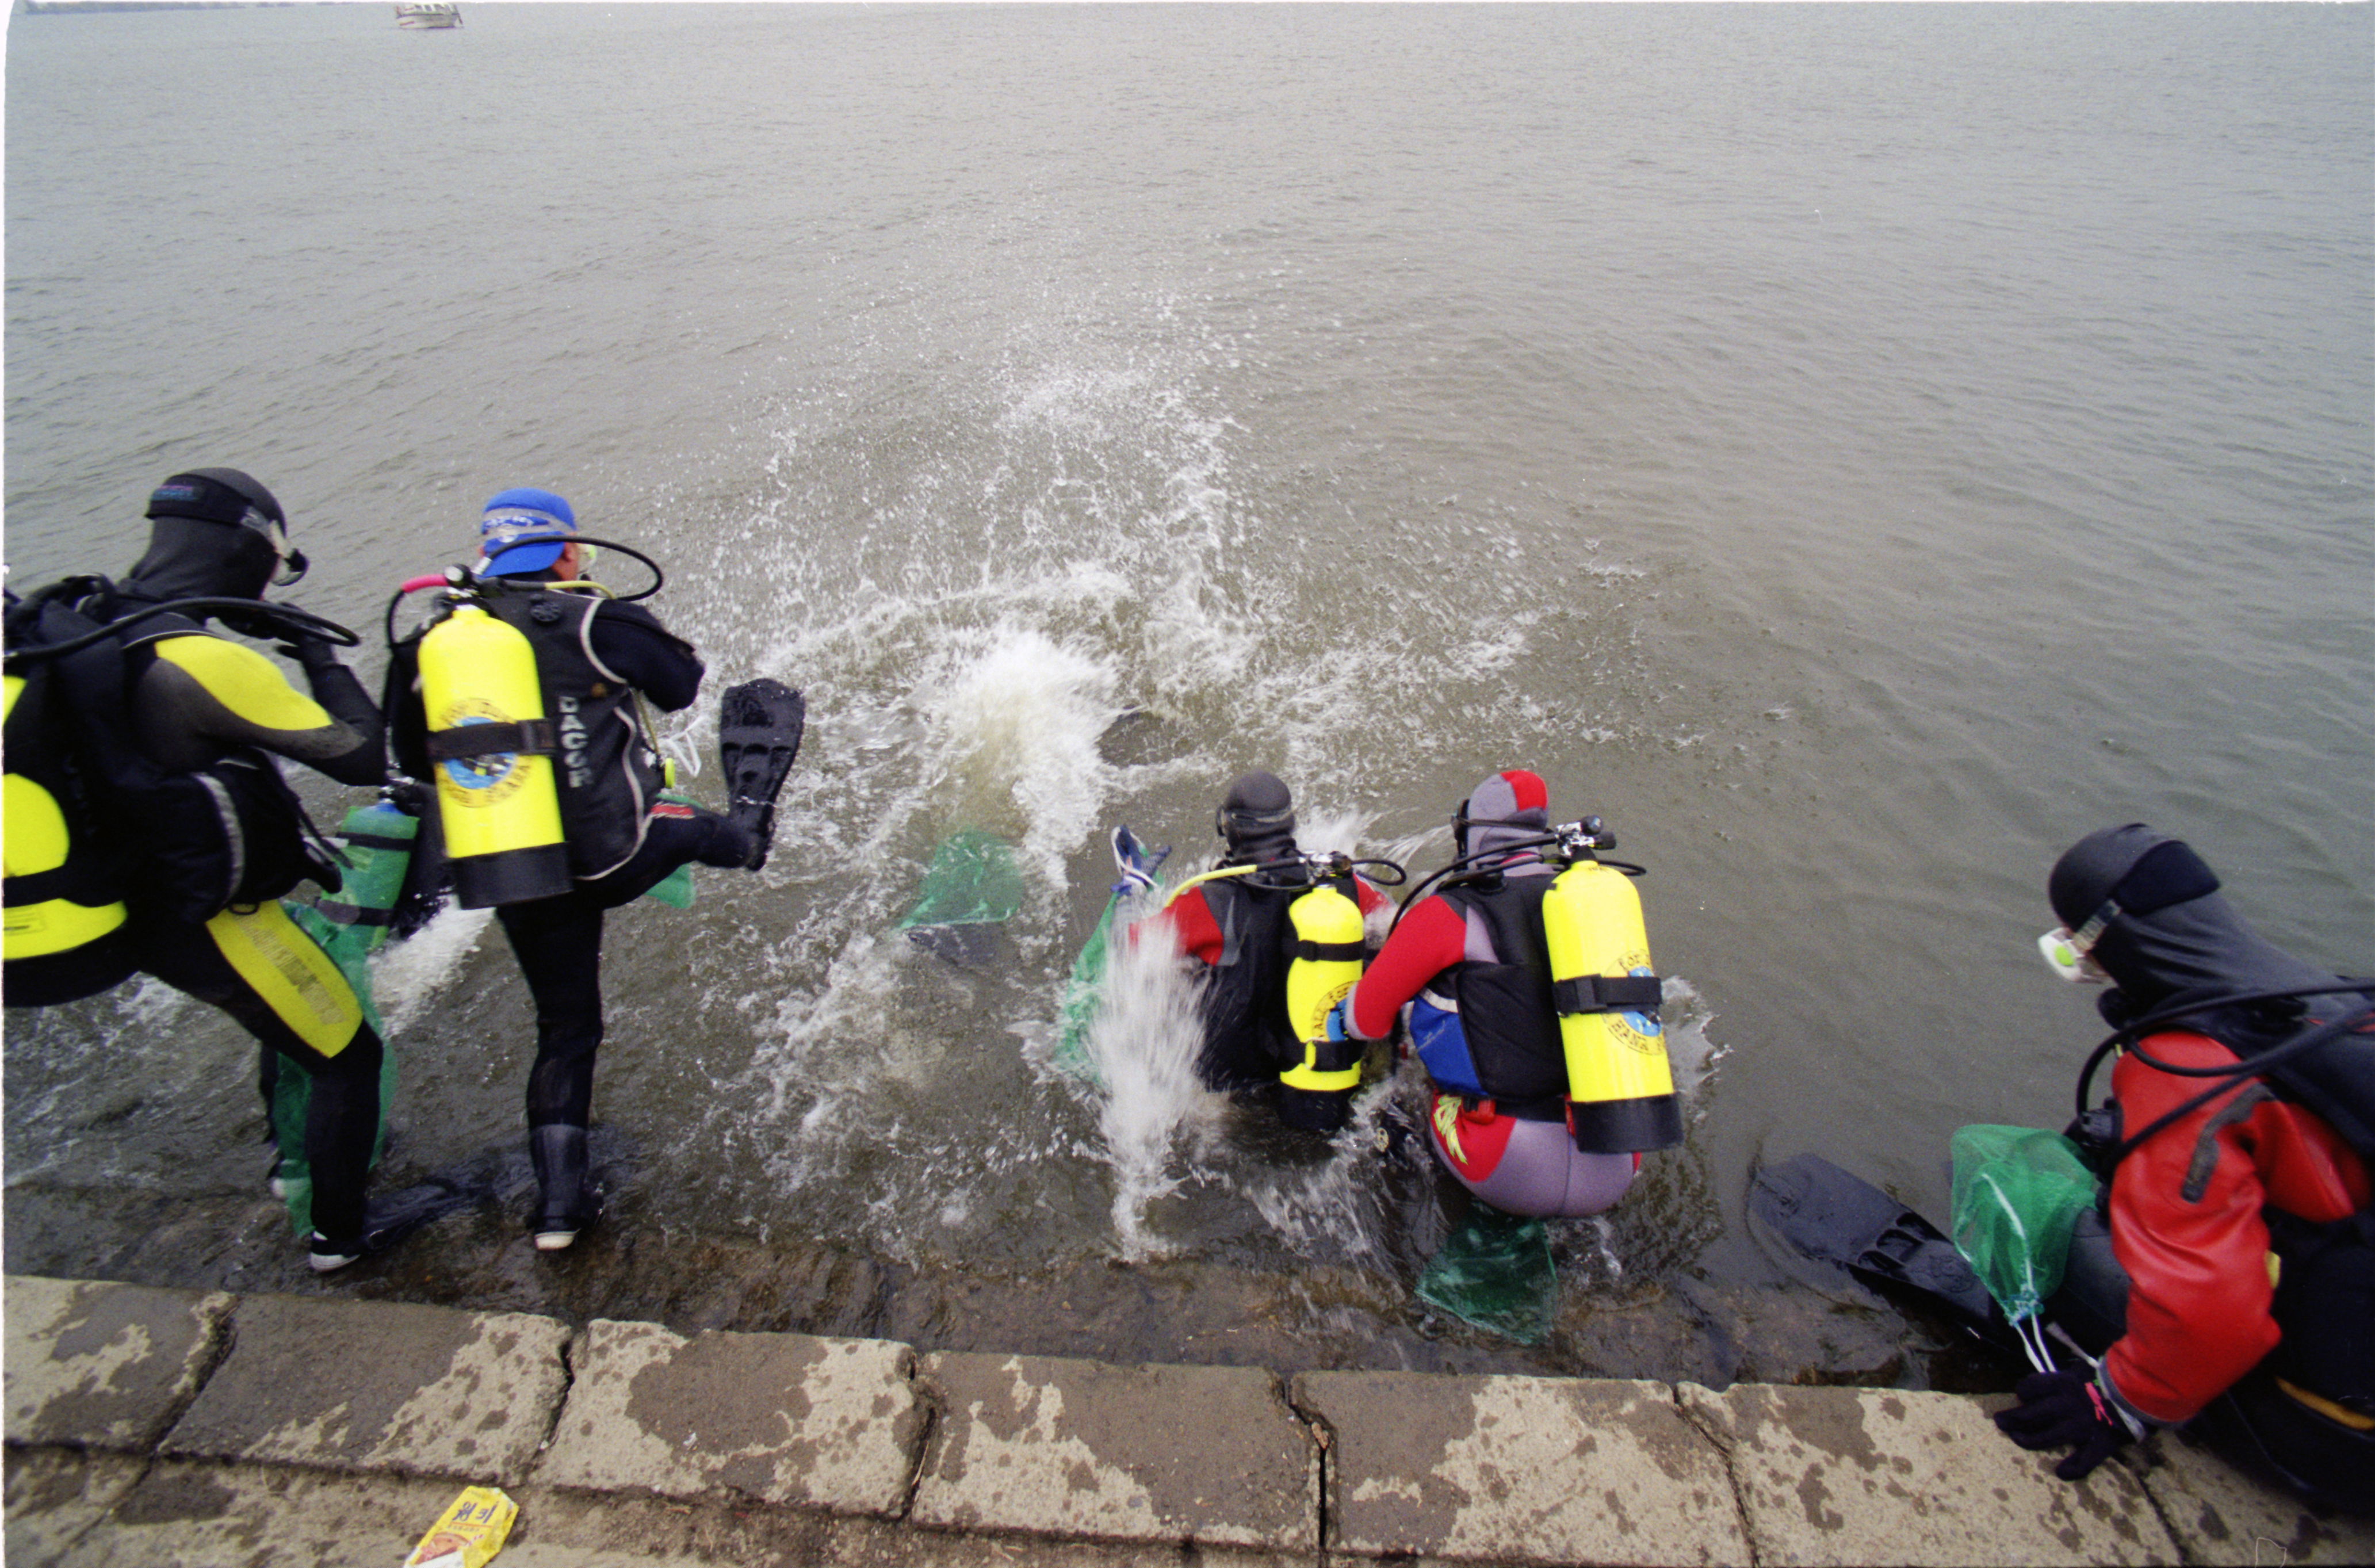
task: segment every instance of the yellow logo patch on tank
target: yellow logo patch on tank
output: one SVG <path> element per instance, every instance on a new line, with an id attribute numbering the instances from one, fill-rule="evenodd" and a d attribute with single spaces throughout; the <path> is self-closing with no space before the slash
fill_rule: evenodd
<path id="1" fill-rule="evenodd" d="M 499 752 L 467 758 L 449 759 L 440 763 L 449 780 L 463 792 L 453 798 L 463 807 L 476 808 L 502 804 L 521 786 L 522 779 L 515 753 Z M 509 722 L 496 707 L 478 698 L 458 697 L 433 725 L 440 729 L 454 729 L 471 725 Z"/>

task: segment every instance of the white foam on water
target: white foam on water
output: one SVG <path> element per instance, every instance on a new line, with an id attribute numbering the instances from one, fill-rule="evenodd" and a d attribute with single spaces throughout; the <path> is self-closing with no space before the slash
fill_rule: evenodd
<path id="1" fill-rule="evenodd" d="M 990 631 L 978 651 L 917 696 L 935 730 L 930 742 L 953 772 L 961 822 L 978 811 L 980 824 L 1006 829 L 1018 826 L 1022 862 L 1046 885 L 1061 886 L 1067 857 L 1103 806 L 1106 773 L 1097 750 L 1097 739 L 1118 713 L 1116 673 L 1100 659 L 1058 642 L 1035 627 L 1006 619 Z"/>
<path id="2" fill-rule="evenodd" d="M 1384 1262 L 1386 1228 L 1400 1222 L 1389 1208 L 1377 1176 L 1378 1121 L 1397 1091 L 1390 1077 L 1358 1091 L 1345 1126 L 1330 1136 L 1328 1159 L 1314 1168 L 1269 1172 L 1245 1184 L 1247 1196 L 1269 1228 L 1297 1256 L 1317 1262 L 1367 1261 L 1376 1265 Z"/>
<path id="3" fill-rule="evenodd" d="M 409 937 L 386 943 L 369 959 L 372 998 L 390 1038 L 408 1032 L 458 971 L 464 958 L 475 949 L 495 916 L 492 909 L 465 909 L 451 902 Z"/>
<path id="4" fill-rule="evenodd" d="M 1145 1223 L 1149 1204 L 1177 1190 L 1187 1174 L 1180 1165 L 1182 1134 L 1206 1138 L 1218 1125 L 1225 1102 L 1202 1087 L 1195 1067 L 1202 1038 L 1193 982 L 1165 942 L 1130 942 L 1125 926 L 1116 930 L 1084 1046 L 1099 1079 L 1098 1130 L 1116 1180 L 1112 1208 L 1115 1245 L 1121 1256 L 1134 1260 L 1168 1250 Z M 1132 901 L 1122 914 L 1146 914 L 1160 906 L 1159 898 Z"/>

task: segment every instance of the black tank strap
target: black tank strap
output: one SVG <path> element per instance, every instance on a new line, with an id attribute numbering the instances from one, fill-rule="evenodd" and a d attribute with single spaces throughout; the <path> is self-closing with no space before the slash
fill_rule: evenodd
<path id="1" fill-rule="evenodd" d="M 431 761 L 454 760 L 501 753 L 549 755 L 559 751 L 555 728 L 549 718 L 513 722 L 459 725 L 454 728 L 431 732 L 427 738 L 427 750 Z"/>
<path id="2" fill-rule="evenodd" d="M 1298 939 L 1291 945 L 1291 954 L 1294 959 L 1325 961 L 1363 961 L 1368 952 L 1365 944 L 1361 942 L 1337 943 L 1324 943 Z"/>
<path id="3" fill-rule="evenodd" d="M 1657 1008 L 1662 1000 L 1662 984 L 1657 976 L 1632 976 L 1587 975 L 1553 983 L 1554 1004 L 1561 1014 L 1581 1014 L 1617 1011 L 1645 1011 Z"/>

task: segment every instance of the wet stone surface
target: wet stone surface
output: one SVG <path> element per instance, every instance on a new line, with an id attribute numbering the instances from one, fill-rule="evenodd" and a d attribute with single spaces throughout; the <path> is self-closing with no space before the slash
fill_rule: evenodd
<path id="1" fill-rule="evenodd" d="M 914 1381 L 915 1357 L 905 1347 L 882 1341 L 707 1331 L 688 1338 L 656 1325 L 599 1320 L 588 1326 L 572 1350 L 573 1383 L 538 1478 L 551 1484 L 587 1489 L 632 1489 L 673 1497 L 727 1496 L 852 1514 L 891 1515 L 903 1504 L 926 1424 L 927 1409 Z"/>
<path id="2" fill-rule="evenodd" d="M 940 1407 L 910 1517 L 920 1526 L 1298 1550 L 1317 1546 L 1319 1506 L 1317 1452 L 1272 1374 L 1255 1369 L 1168 1366 L 1115 1366 L 1069 1359 L 942 1353 L 924 1358 L 919 1372 Z"/>
<path id="3" fill-rule="evenodd" d="M 1294 1379 L 1295 1406 L 1329 1432 L 1330 1547 L 1353 1552 L 1563 1563 L 1586 1562 L 1738 1562 L 1748 1556 L 1721 1452 L 1684 1416 L 1664 1384 L 1317 1373 Z"/>
<path id="4" fill-rule="evenodd" d="M 6 1439 L 12 1444 L 73 1442 L 132 1451 L 150 1446 L 191 1400 L 219 1351 L 233 1300 L 215 1292 L 10 1277 L 6 1286 Z"/>
<path id="5" fill-rule="evenodd" d="M 500 1483 L 526 1475 L 558 1411 L 567 1377 L 561 1351 L 571 1331 L 551 1318 L 513 1314 L 479 1315 L 407 1303 L 335 1302 L 258 1295 L 242 1300 L 233 1317 L 234 1350 L 161 1444 L 160 1453 L 184 1457 L 254 1460 L 464 1477 Z"/>
<path id="6" fill-rule="evenodd" d="M 1772 1565 L 1885 1562 L 1909 1564 L 2091 1564 L 2169 1562 L 2179 1555 L 2133 1472 L 2109 1464 L 2074 1486 L 2051 1475 L 2052 1456 L 2025 1454 L 2005 1443 L 1988 1417 L 2002 1402 L 1944 1394 L 1741 1385 L 1720 1393 L 1687 1384 L 1679 1390 L 1684 1409 L 1727 1453 L 1756 1562 Z"/>
<path id="7" fill-rule="evenodd" d="M 805 1237 L 765 1241 L 614 1221 L 594 1228 L 565 1254 L 536 1253 L 511 1208 L 498 1203 L 437 1221 L 394 1250 L 325 1279 L 310 1275 L 278 1204 L 224 1192 L 168 1202 L 38 1184 L 6 1190 L 4 1243 L 9 1272 L 241 1292 L 411 1303 L 541 1315 L 580 1326 L 599 1318 L 664 1323 L 677 1331 L 792 1332 L 899 1340 L 916 1349 L 1267 1368 L 1284 1374 L 1320 1369 L 1671 1379 L 2009 1388 L 2010 1364 L 1954 1347 L 1934 1327 L 1850 1285 L 1833 1293 L 1681 1277 L 1599 1287 L 1570 1280 L 1551 1334 L 1540 1346 L 1518 1346 L 1427 1312 L 1395 1278 L 1343 1268 L 1255 1269 L 1193 1258 L 1057 1258 L 1031 1270 L 926 1257 L 897 1263 Z"/>

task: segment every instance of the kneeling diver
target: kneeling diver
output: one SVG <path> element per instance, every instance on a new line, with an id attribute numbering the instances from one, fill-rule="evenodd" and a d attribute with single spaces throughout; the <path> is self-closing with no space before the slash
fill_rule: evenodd
<path id="1" fill-rule="evenodd" d="M 1429 1129 L 1437 1158 L 1474 1196 L 1505 1213 L 1541 1218 L 1595 1215 L 1615 1205 L 1632 1186 L 1643 1151 L 1679 1144 L 1683 1135 L 1656 1011 L 1660 995 L 1632 890 L 1617 867 L 1596 861 L 1597 819 L 1566 831 L 1552 827 L 1545 783 L 1534 772 L 1514 769 L 1483 780 L 1452 817 L 1457 857 L 1442 890 L 1408 907 L 1351 996 L 1329 1018 L 1329 1030 L 1359 1042 L 1386 1039 L 1407 1006 L 1411 1036 L 1433 1091 Z M 1566 860 L 1560 833 L 1590 830 Z M 1587 899 L 1580 923 L 1568 914 L 1570 892 Z"/>
<path id="2" fill-rule="evenodd" d="M 548 757 L 557 801 L 556 841 L 512 866 L 496 854 L 476 896 L 456 878 L 464 903 L 493 904 L 535 1002 L 538 1047 L 526 1090 L 526 1126 L 540 1197 L 529 1224 L 538 1250 L 566 1249 L 599 1212 L 588 1183 L 587 1138 L 597 1053 L 605 1034 L 598 974 L 605 913 L 639 898 L 687 863 L 755 870 L 763 866 L 772 838 L 775 800 L 798 749 L 804 711 L 798 693 L 769 680 L 728 691 L 720 733 L 731 800 L 725 815 L 663 796 L 664 766 L 640 712 L 643 699 L 670 713 L 692 703 L 705 669 L 696 652 L 640 605 L 611 597 L 582 577 L 592 546 L 581 540 L 570 502 L 551 491 L 518 487 L 493 496 L 480 520 L 481 560 L 456 598 L 524 638 L 532 653 L 535 720 L 479 731 L 509 738 L 473 745 L 470 683 L 485 670 L 450 671 L 465 716 L 433 731 L 424 698 L 424 676 L 436 627 L 397 646 L 389 673 L 391 737 L 401 770 L 485 796 L 509 787 L 514 763 Z"/>
<path id="3" fill-rule="evenodd" d="M 2274 1475 L 2310 1501 L 2355 1513 L 2375 1512 L 2375 981 L 2346 980 L 2294 958 L 2251 931 L 2219 891 L 2219 879 L 2187 844 L 2140 823 L 2090 833 L 2055 864 L 2048 894 L 2062 926 L 2040 943 L 2064 978 L 2109 983 L 2099 1010 L 2120 1031 L 2089 1063 L 2079 1101 L 2105 1051 L 2124 1046 L 2112 1070 L 2110 1104 L 2082 1116 L 2072 1134 L 2108 1186 L 2073 1237 L 2065 1282 L 2045 1311 L 2101 1361 L 2096 1372 L 2057 1371 L 2027 1376 L 1997 1423 L 2024 1448 L 2074 1450 L 2056 1468 L 2065 1480 L 2084 1477 L 2113 1451 L 2165 1425 L 2191 1422 L 2228 1457 Z"/>
<path id="4" fill-rule="evenodd" d="M 1361 1073 L 1358 1050 L 1327 1041 L 1319 1027 L 1327 1008 L 1350 988 L 1369 951 L 1365 918 L 1392 907 L 1382 894 L 1345 861 L 1341 870 L 1314 864 L 1297 849 L 1292 796 L 1286 785 L 1270 772 L 1257 771 L 1234 780 L 1215 813 L 1215 829 L 1226 845 L 1216 868 L 1182 883 L 1158 913 L 1133 926 L 1133 937 L 1157 931 L 1202 968 L 1199 1008 L 1204 1037 L 1197 1068 L 1205 1086 L 1221 1091 L 1270 1094 L 1282 1124 L 1306 1130 L 1330 1131 L 1342 1126 Z M 1309 1018 L 1299 1020 L 1295 1004 L 1307 996 Z"/>

